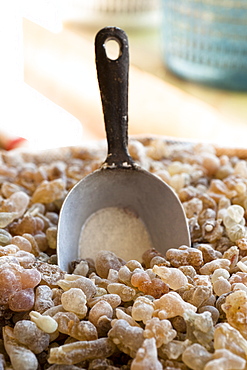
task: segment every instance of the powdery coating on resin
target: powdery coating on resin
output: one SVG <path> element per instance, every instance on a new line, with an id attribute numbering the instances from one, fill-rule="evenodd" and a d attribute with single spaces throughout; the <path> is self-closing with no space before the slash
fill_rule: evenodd
<path id="1" fill-rule="evenodd" d="M 247 165 L 245 160 L 225 155 L 216 156 L 214 148 L 208 145 L 169 144 L 160 139 L 144 139 L 140 141 L 131 140 L 129 147 L 134 160 L 144 168 L 160 177 L 173 187 L 184 206 L 191 234 L 192 246 L 181 245 L 177 250 L 170 244 L 165 256 L 146 245 L 147 249 L 137 260 L 123 256 L 117 251 L 111 252 L 106 248 L 96 255 L 79 258 L 71 264 L 71 275 L 61 271 L 56 264 L 56 248 L 57 226 L 60 209 L 67 192 L 83 177 L 99 167 L 105 157 L 105 152 L 99 148 L 92 150 L 77 148 L 66 150 L 66 155 L 47 160 L 43 157 L 0 152 L 0 321 L 2 329 L 0 336 L 0 368 L 18 370 L 77 370 L 81 369 L 98 370 L 102 368 L 127 370 L 152 369 L 208 370 L 213 369 L 246 369 L 247 365 L 247 251 L 246 219 Z M 138 239 L 133 234 L 130 249 L 135 249 Z"/>

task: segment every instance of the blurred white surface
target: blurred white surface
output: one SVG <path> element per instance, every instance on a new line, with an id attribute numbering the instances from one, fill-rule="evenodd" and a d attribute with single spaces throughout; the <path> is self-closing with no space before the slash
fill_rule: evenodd
<path id="1" fill-rule="evenodd" d="M 76 118 L 29 86 L 24 81 L 24 62 L 23 39 L 23 30 L 22 25 L 24 16 L 53 32 L 57 32 L 61 31 L 62 27 L 61 17 L 58 17 L 56 0 L 48 0 L 44 1 L 36 0 L 9 0 L 0 4 L 0 45 L 1 49 L 0 72 L 0 94 L 2 103 L 0 112 L 1 130 L 9 133 L 10 135 L 23 137 L 29 141 L 30 147 L 41 149 L 69 145 L 77 145 L 82 136 L 82 125 Z"/>
<path id="2" fill-rule="evenodd" d="M 25 83 L 16 85 L 11 97 L 4 105 L 1 109 L 1 118 L 3 123 L 0 128 L 7 132 L 13 137 L 22 137 L 28 140 L 28 147 L 31 149 L 43 149 L 77 145 L 81 144 L 83 135 L 83 129 L 81 123 L 74 117 L 64 109 L 58 106 L 49 99 Z"/>
<path id="3" fill-rule="evenodd" d="M 142 28 L 156 27 L 161 15 L 160 10 L 160 0 L 61 0 L 62 7 L 61 12 L 63 21 L 71 21 L 80 23 L 87 26 L 102 28 L 102 27 L 115 25 L 121 28 L 135 29 Z"/>

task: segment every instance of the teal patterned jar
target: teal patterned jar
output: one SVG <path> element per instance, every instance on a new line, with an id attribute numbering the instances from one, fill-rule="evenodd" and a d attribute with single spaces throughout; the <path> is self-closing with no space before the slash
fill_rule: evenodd
<path id="1" fill-rule="evenodd" d="M 162 29 L 164 61 L 167 67 L 174 73 L 182 78 L 226 89 L 243 90 L 247 90 L 247 0 L 162 0 Z"/>

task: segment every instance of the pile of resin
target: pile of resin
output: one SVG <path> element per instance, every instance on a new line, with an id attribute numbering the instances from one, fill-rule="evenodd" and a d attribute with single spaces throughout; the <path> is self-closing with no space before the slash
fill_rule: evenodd
<path id="1" fill-rule="evenodd" d="M 56 264 L 56 240 L 59 211 L 66 195 L 76 182 L 100 166 L 105 156 L 105 148 L 91 149 L 73 148 L 56 152 L 54 159 L 45 152 L 37 155 L 0 152 L 0 370 L 77 370 L 81 369 L 98 370 L 180 369 L 207 370 L 247 369 L 247 231 L 246 227 L 247 193 L 247 161 L 226 155 L 216 156 L 213 146 L 172 144 L 161 140 L 147 139 L 142 141 L 131 141 L 129 147 L 130 152 L 135 161 L 170 184 L 177 193 L 184 207 L 191 233 L 192 245 L 175 249 L 171 245 L 165 256 L 152 249 L 145 251 L 141 262 L 131 259 L 125 261 L 107 250 L 107 245 L 92 259 L 73 260 L 71 274 L 61 271 Z"/>

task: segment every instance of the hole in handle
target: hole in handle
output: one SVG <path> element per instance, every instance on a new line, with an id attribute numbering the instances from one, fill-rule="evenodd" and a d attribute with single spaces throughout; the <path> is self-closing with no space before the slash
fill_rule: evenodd
<path id="1" fill-rule="evenodd" d="M 116 39 L 110 38 L 106 40 L 104 46 L 106 51 L 106 55 L 108 59 L 113 60 L 117 60 L 121 55 L 121 47 L 119 41 Z"/>

